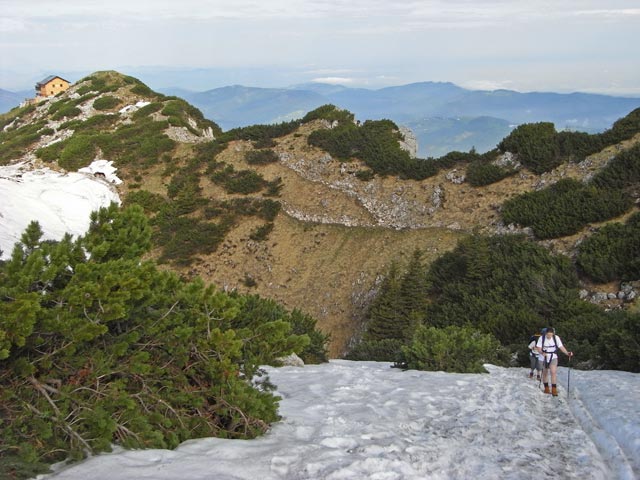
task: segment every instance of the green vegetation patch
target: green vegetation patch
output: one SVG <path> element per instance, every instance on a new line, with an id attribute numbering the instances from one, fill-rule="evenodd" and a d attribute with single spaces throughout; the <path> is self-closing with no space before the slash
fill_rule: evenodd
<path id="1" fill-rule="evenodd" d="M 263 241 L 267 240 L 269 235 L 274 227 L 274 223 L 267 223 L 259 227 L 258 227 L 251 232 L 249 236 L 250 239 L 256 241 Z"/>
<path id="2" fill-rule="evenodd" d="M 21 121 L 22 117 L 31 113 L 35 110 L 35 105 L 28 105 L 24 107 L 15 107 L 8 112 L 0 114 L 0 135 L 7 132 L 3 131 L 5 127 L 15 121 L 14 128 L 17 128 Z"/>
<path id="3" fill-rule="evenodd" d="M 172 151 L 175 147 L 176 143 L 164 134 L 164 130 L 169 125 L 165 122 L 144 121 L 119 127 L 114 133 L 100 135 L 97 140 L 104 153 L 105 157 L 116 161 L 120 164 L 138 164 L 150 166 L 158 163 L 163 154 Z"/>
<path id="4" fill-rule="evenodd" d="M 0 132 L 0 164 L 5 165 L 9 164 L 12 159 L 18 158 L 24 154 L 26 149 L 30 147 L 42 137 L 42 130 L 46 124 L 45 120 L 32 124 L 27 124 L 5 132 Z"/>
<path id="5" fill-rule="evenodd" d="M 354 157 L 363 160 L 372 171 L 380 175 L 397 175 L 403 178 L 408 178 L 420 180 L 435 175 L 438 171 L 437 165 L 433 162 L 421 159 L 411 158 L 408 152 L 402 149 L 399 144 L 401 136 L 396 125 L 389 120 L 380 120 L 378 121 L 366 121 L 359 127 L 352 122 L 342 123 L 334 128 L 313 131 L 308 138 L 309 144 L 321 148 L 342 161 L 348 161 Z"/>
<path id="6" fill-rule="evenodd" d="M 336 121 L 342 124 L 353 123 L 355 122 L 355 118 L 354 114 L 346 110 L 340 109 L 334 105 L 328 104 L 319 107 L 316 109 L 307 113 L 302 119 L 302 123 L 306 123 L 320 119 L 330 122 Z"/>
<path id="7" fill-rule="evenodd" d="M 211 128 L 215 136 L 219 136 L 222 132 L 219 126 L 213 122 L 205 118 L 201 111 L 184 100 L 174 97 L 166 97 L 164 105 L 161 111 L 162 115 L 169 117 L 169 123 L 174 126 L 181 126 L 186 128 L 195 135 L 200 135 L 199 131 L 195 130 L 188 119 L 195 121 L 198 128 L 203 129 Z"/>
<path id="8" fill-rule="evenodd" d="M 252 141 L 255 148 L 271 148 L 276 145 L 273 139 L 287 135 L 294 132 L 300 125 L 300 121 L 291 121 L 277 124 L 261 125 L 256 125 L 232 129 L 220 135 L 218 138 L 221 143 L 227 143 L 234 140 L 243 140 Z"/>
<path id="9" fill-rule="evenodd" d="M 258 192 L 263 189 L 267 184 L 266 180 L 257 172 L 253 170 L 246 170 L 236 171 L 231 165 L 227 165 L 224 169 L 213 174 L 211 178 L 213 182 L 222 186 L 229 193 L 249 194 Z"/>
<path id="10" fill-rule="evenodd" d="M 78 116 L 83 112 L 77 107 L 72 105 L 63 105 L 50 117 L 54 120 L 60 120 L 64 118 L 72 118 Z"/>
<path id="11" fill-rule="evenodd" d="M 121 104 L 121 100 L 115 96 L 106 95 L 98 98 L 94 101 L 93 106 L 96 110 L 111 110 L 115 108 Z"/>
<path id="12" fill-rule="evenodd" d="M 601 150 L 607 146 L 616 144 L 628 139 L 640 132 L 640 108 L 615 122 L 611 129 L 599 134 L 589 134 L 581 132 L 556 132 L 554 124 L 545 122 L 520 125 L 501 141 L 498 147 L 503 152 L 507 151 L 518 154 L 518 158 L 521 163 L 535 173 L 540 174 L 551 170 L 564 162 L 570 161 L 575 162 L 581 161 L 586 157 Z"/>
<path id="13" fill-rule="evenodd" d="M 94 158 L 97 152 L 95 143 L 93 137 L 85 135 L 75 135 L 62 143 L 62 148 L 59 154 L 58 161 L 59 165 L 66 170 L 75 171 L 85 166 L 89 165 Z"/>
<path id="14" fill-rule="evenodd" d="M 135 121 L 143 118 L 162 109 L 163 108 L 163 104 L 159 102 L 155 102 L 144 106 L 139 109 L 133 113 L 132 117 Z"/>
<path id="15" fill-rule="evenodd" d="M 279 161 L 279 157 L 276 152 L 271 149 L 265 149 L 263 150 L 254 150 L 246 152 L 245 156 L 245 160 L 248 164 L 253 165 L 264 165 L 277 162 Z"/>
<path id="16" fill-rule="evenodd" d="M 513 223 L 532 228 L 536 237 L 541 239 L 556 238 L 576 233 L 589 223 L 602 221 L 617 217 L 631 208 L 634 196 L 640 185 L 640 144 L 620 153 L 592 178 L 589 184 L 583 184 L 575 180 L 565 179 L 543 190 L 525 193 L 505 202 L 502 208 L 502 217 L 505 224 Z"/>
<path id="17" fill-rule="evenodd" d="M 600 188 L 613 189 L 629 190 L 630 192 L 637 191 L 640 186 L 640 143 L 631 148 L 618 154 L 610 161 L 606 167 L 598 172 L 592 180 L 592 184 Z"/>
<path id="18" fill-rule="evenodd" d="M 130 91 L 135 94 L 143 97 L 150 98 L 155 98 L 157 95 L 152 89 L 140 82 L 132 87 Z"/>
<path id="19" fill-rule="evenodd" d="M 87 134 L 111 131 L 117 122 L 119 116 L 110 114 L 98 114 L 100 115 L 95 115 L 85 120 L 73 120 L 66 122 L 60 126 L 60 129 L 73 129 L 76 133 L 80 132 Z"/>
<path id="20" fill-rule="evenodd" d="M 406 368 L 420 370 L 453 372 L 488 373 L 484 367 L 484 363 L 495 363 L 499 360 L 500 344 L 492 335 L 483 333 L 469 326 L 450 326 L 442 328 L 429 327 L 422 325 L 417 328 L 410 344 L 401 348 L 406 360 Z"/>
<path id="21" fill-rule="evenodd" d="M 576 353 L 577 364 L 598 368 L 640 371 L 640 315 L 623 311 L 609 312 L 578 298 L 579 283 L 576 270 L 568 257 L 552 255 L 548 250 L 520 235 L 505 235 L 492 237 L 474 236 L 463 239 L 453 251 L 445 253 L 428 267 L 422 266 L 419 253 L 415 253 L 403 274 L 394 263 L 371 304 L 361 342 L 353 350 L 357 359 L 395 361 L 398 366 L 453 371 L 477 371 L 482 362 L 491 357 L 491 363 L 506 364 L 515 353 L 522 365 L 528 364 L 527 344 L 530 335 L 545 326 L 554 326 L 569 348 Z M 629 228 L 636 230 L 638 220 L 634 217 Z M 474 339 L 478 339 L 478 345 L 469 344 Z"/>
<path id="22" fill-rule="evenodd" d="M 499 181 L 515 173 L 514 169 L 502 167 L 494 164 L 481 161 L 476 161 L 469 164 L 466 171 L 466 181 L 472 186 L 477 187 L 491 184 Z"/>
<path id="23" fill-rule="evenodd" d="M 557 135 L 553 123 L 545 122 L 535 123 L 520 125 L 499 143 L 499 149 L 503 152 L 510 152 L 518 155 L 518 160 L 526 167 L 535 173 L 538 174 L 551 170 L 562 163 L 557 143 Z"/>
<path id="24" fill-rule="evenodd" d="M 67 166 L 74 167 L 93 158 L 99 148 L 105 157 L 115 161 L 117 165 L 134 164 L 144 166 L 149 166 L 157 164 L 164 153 L 171 152 L 175 147 L 176 143 L 164 134 L 164 130 L 167 126 L 167 122 L 141 121 L 128 125 L 123 125 L 113 131 L 111 129 L 117 120 L 117 115 L 99 115 L 93 117 L 85 122 L 69 123 L 68 127 L 76 129 L 76 133 L 68 139 L 37 151 L 37 155 L 45 161 L 60 160 L 63 167 Z"/>
<path id="25" fill-rule="evenodd" d="M 536 237 L 540 239 L 556 238 L 576 233 L 589 223 L 602 221 L 619 216 L 628 210 L 632 205 L 632 199 L 622 191 L 596 188 L 571 179 L 564 179 L 543 190 L 525 193 L 505 202 L 502 207 L 502 219 L 507 224 L 516 224 L 531 227 Z"/>
<path id="26" fill-rule="evenodd" d="M 126 448 L 173 448 L 191 438 L 212 437 L 248 439 L 263 434 L 277 418 L 278 398 L 268 380 L 259 366 L 276 364 L 278 358 L 294 352 L 309 360 L 326 361 L 326 337 L 316 330 L 314 320 L 296 311 L 290 312 L 271 301 L 220 292 L 198 279 L 188 282 L 140 257 L 149 249 L 151 231 L 140 207 L 136 206 L 121 211 L 115 205 L 92 214 L 89 234 L 74 242 L 69 235 L 59 242 L 41 241 L 42 231 L 37 223 L 30 224 L 10 261 L 0 263 L 0 390 L 3 434 L 0 438 L 0 477 L 24 479 L 47 470 L 49 464 L 111 450 L 113 443 Z"/>
<path id="27" fill-rule="evenodd" d="M 271 222 L 275 219 L 281 208 L 280 202 L 268 199 L 248 198 L 238 198 L 222 201 L 211 201 L 205 209 L 205 218 L 211 218 L 220 217 L 227 214 L 231 214 L 235 216 L 255 216 L 264 220 Z"/>
<path id="28" fill-rule="evenodd" d="M 216 223 L 188 217 L 179 212 L 176 205 L 171 204 L 161 209 L 152 224 L 158 228 L 154 230 L 153 241 L 163 250 L 159 260 L 163 262 L 169 262 L 183 266 L 189 265 L 195 260 L 194 256 L 213 253 L 222 242 L 232 225 L 223 219 L 220 223 Z"/>
<path id="29" fill-rule="evenodd" d="M 161 195 L 150 192 L 146 190 L 140 190 L 133 192 L 129 192 L 123 202 L 126 207 L 135 204 L 140 205 L 144 210 L 146 214 L 151 214 L 156 213 L 162 209 L 167 204 L 167 200 Z"/>
<path id="30" fill-rule="evenodd" d="M 594 234 L 584 240 L 578 247 L 577 263 L 581 271 L 594 281 L 604 283 L 620 279 L 629 281 L 640 278 L 640 213 L 635 213 L 625 224 L 617 223 L 607 225 L 600 229 Z"/>
<path id="31" fill-rule="evenodd" d="M 619 153 L 586 184 L 566 179 L 540 191 L 525 193 L 505 202 L 502 209 L 502 217 L 505 224 L 513 223 L 532 228 L 537 238 L 555 238 L 575 233 L 588 224 L 614 218 L 628 211 L 640 186 L 640 145 L 636 145 Z M 640 126 L 640 108 L 619 121 L 599 138 L 615 138 L 619 140 L 625 136 L 631 135 L 636 127 Z"/>

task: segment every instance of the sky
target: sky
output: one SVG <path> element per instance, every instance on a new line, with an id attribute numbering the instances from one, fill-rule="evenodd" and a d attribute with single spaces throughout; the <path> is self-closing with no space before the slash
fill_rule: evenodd
<path id="1" fill-rule="evenodd" d="M 53 480 L 257 480 L 464 480 L 472 478 L 511 480 L 547 479 L 634 480 L 640 476 L 640 374 L 609 371 L 578 371 L 560 366 L 558 398 L 544 394 L 523 368 L 504 368 L 486 365 L 490 374 L 454 374 L 393 369 L 386 363 L 333 360 L 326 364 L 297 367 L 267 368 L 271 381 L 279 388 L 281 420 L 265 435 L 253 440 L 203 438 L 184 442 L 175 450 L 121 450 L 99 455 L 69 467 L 58 466 L 56 473 L 37 478 Z"/>
<path id="2" fill-rule="evenodd" d="M 50 74 L 59 74 L 73 82 L 94 71 L 114 69 L 140 78 L 154 88 L 180 87 L 199 91 L 234 84 L 263 87 L 285 86 L 314 81 L 370 88 L 424 81 L 450 81 L 467 88 L 482 89 L 506 88 L 521 91 L 584 91 L 622 95 L 640 95 L 640 51 L 637 47 L 637 33 L 640 29 L 640 3 L 636 0 L 415 0 L 167 0 L 67 0 L 55 3 L 49 0 L 0 0 L 0 88 L 13 91 L 33 89 L 33 84 Z"/>

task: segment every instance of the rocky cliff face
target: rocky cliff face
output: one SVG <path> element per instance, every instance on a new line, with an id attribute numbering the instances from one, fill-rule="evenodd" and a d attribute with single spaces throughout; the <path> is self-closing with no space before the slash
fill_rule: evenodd
<path id="1" fill-rule="evenodd" d="M 404 140 L 400 142 L 400 146 L 409 153 L 412 158 L 416 158 L 418 151 L 418 141 L 416 136 L 413 131 L 409 128 L 405 126 L 400 126 L 399 128 Z"/>

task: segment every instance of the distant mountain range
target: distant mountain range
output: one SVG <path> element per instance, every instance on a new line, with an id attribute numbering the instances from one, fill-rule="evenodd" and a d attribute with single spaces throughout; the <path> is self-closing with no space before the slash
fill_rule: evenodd
<path id="1" fill-rule="evenodd" d="M 33 91 L 24 91 L 14 92 L 2 89 L 0 89 L 0 113 L 6 112 L 17 106 L 28 97 L 33 97 Z"/>
<path id="2" fill-rule="evenodd" d="M 558 130 L 565 128 L 593 133 L 608 129 L 614 121 L 640 106 L 640 98 L 618 97 L 594 94 L 578 93 L 565 94 L 542 92 L 521 93 L 509 90 L 469 90 L 448 82 L 422 82 L 373 90 L 317 83 L 307 83 L 284 88 L 262 88 L 233 85 L 199 92 L 177 88 L 161 89 L 162 93 L 183 98 L 201 110 L 207 118 L 216 122 L 225 130 L 249 125 L 276 123 L 299 118 L 321 105 L 330 103 L 353 112 L 359 120 L 387 118 L 412 129 L 418 139 L 418 157 L 439 157 L 452 150 L 467 151 L 473 148 L 480 152 L 491 150 L 517 124 L 544 121 L 553 122 Z M 0 112 L 8 111 L 33 94 L 31 91 L 13 92 L 0 89 Z"/>
<path id="3" fill-rule="evenodd" d="M 466 89 L 448 82 L 423 82 L 374 90 L 316 83 L 303 84 L 285 88 L 259 88 L 236 85 L 199 92 L 177 89 L 164 89 L 163 93 L 180 96 L 200 109 L 206 117 L 218 123 L 224 130 L 254 124 L 275 123 L 299 118 L 309 111 L 323 104 L 331 103 L 354 113 L 360 120 L 388 118 L 413 130 L 418 140 L 420 157 L 437 157 L 452 150 L 468 151 L 472 147 L 481 152 L 492 148 L 517 124 L 544 121 L 553 122 L 558 130 L 566 128 L 594 133 L 609 128 L 615 120 L 624 116 L 640 105 L 640 99 L 581 93 L 564 94 L 539 92 L 524 93 L 508 90 L 487 91 Z"/>

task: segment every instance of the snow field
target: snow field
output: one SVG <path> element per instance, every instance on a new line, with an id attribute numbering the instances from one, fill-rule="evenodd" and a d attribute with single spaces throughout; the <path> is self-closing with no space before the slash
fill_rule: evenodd
<path id="1" fill-rule="evenodd" d="M 527 379 L 528 369 L 486 366 L 490 374 L 450 374 L 439 372 L 400 371 L 385 363 L 334 360 L 327 364 L 267 369 L 282 398 L 280 412 L 283 418 L 264 436 L 254 440 L 227 440 L 210 438 L 187 441 L 174 451 L 158 450 L 122 451 L 100 455 L 42 478 L 61 480 L 183 479 L 190 480 L 331 480 L 506 479 L 632 479 L 640 472 L 640 458 L 636 455 L 640 441 L 640 375 L 623 372 L 572 372 L 570 398 L 566 391 L 566 369 L 560 368 L 560 397 L 542 394 L 536 380 Z"/>

